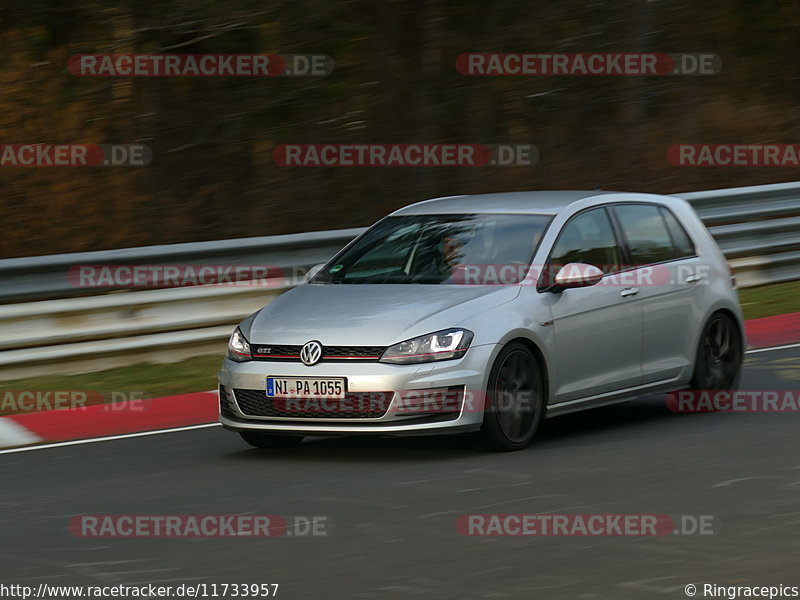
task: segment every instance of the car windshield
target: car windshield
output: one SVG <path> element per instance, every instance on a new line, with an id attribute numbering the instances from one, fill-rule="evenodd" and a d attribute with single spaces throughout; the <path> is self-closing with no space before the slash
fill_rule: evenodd
<path id="1" fill-rule="evenodd" d="M 351 246 L 330 262 L 312 279 L 312 283 L 358 284 L 497 284 L 496 280 L 486 281 L 486 272 L 497 273 L 499 267 L 504 269 L 503 283 L 516 283 L 523 279 L 538 244 L 552 217 L 545 215 L 519 214 L 468 214 L 464 215 L 420 215 L 387 217 L 375 225 Z"/>

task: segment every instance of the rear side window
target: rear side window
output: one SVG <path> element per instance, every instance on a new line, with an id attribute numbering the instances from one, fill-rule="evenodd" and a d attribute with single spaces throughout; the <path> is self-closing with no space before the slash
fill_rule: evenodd
<path id="1" fill-rule="evenodd" d="M 561 267 L 569 263 L 581 263 L 588 264 L 598 267 L 605 273 L 611 273 L 619 270 L 619 258 L 616 238 L 608 214 L 604 208 L 597 208 L 582 213 L 575 217 L 566 224 L 552 250 L 550 261 L 551 267 L 556 271 Z"/>
<path id="2" fill-rule="evenodd" d="M 694 256 L 696 253 L 694 246 L 684 229 L 670 210 L 664 207 L 660 207 L 659 209 L 664 219 L 671 236 L 674 245 L 678 251 L 680 258 Z"/>
<path id="3" fill-rule="evenodd" d="M 624 204 L 613 207 L 627 242 L 633 265 L 645 265 L 692 256 L 694 252 L 690 241 L 675 217 L 666 209 L 654 205 L 634 204 Z"/>

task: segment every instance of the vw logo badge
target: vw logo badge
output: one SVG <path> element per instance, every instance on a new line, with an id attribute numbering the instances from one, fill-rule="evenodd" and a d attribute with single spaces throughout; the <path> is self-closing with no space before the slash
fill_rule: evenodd
<path id="1" fill-rule="evenodd" d="M 310 341 L 303 346 L 300 352 L 300 358 L 303 363 L 308 366 L 311 366 L 319 362 L 322 356 L 322 347 L 320 343 L 316 341 Z"/>

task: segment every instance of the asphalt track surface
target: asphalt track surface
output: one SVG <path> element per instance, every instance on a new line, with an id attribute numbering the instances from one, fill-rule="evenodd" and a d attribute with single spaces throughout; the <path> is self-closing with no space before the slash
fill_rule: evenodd
<path id="1" fill-rule="evenodd" d="M 672 414 L 660 398 L 651 398 L 545 421 L 536 442 L 526 451 L 503 454 L 479 454 L 463 438 L 362 439 L 313 439 L 291 450 L 261 451 L 247 447 L 236 435 L 216 427 L 0 455 L 0 583 L 83 585 L 214 583 L 279 583 L 278 598 L 492 598 L 604 599 L 685 598 L 684 585 L 703 585 L 800 585 L 797 557 L 800 534 L 800 414 Z M 326 515 L 333 524 L 326 537 L 163 539 L 77 538 L 68 531 L 69 518 L 81 514 L 238 514 Z M 639 537 L 464 537 L 455 530 L 455 518 L 464 513 L 645 513 L 715 515 L 714 535 Z M 745 389 L 799 389 L 800 347 L 749 354 L 741 386 Z"/>

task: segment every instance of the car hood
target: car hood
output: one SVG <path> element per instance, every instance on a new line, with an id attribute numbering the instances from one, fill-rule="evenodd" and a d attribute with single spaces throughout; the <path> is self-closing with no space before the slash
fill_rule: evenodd
<path id="1" fill-rule="evenodd" d="M 245 336 L 252 344 L 303 344 L 310 340 L 318 340 L 324 345 L 346 345 L 387 346 L 412 337 L 455 326 L 466 319 L 498 305 L 511 301 L 519 294 L 519 286 L 402 285 L 395 284 L 303 284 L 283 294 L 243 322 L 242 329 Z"/>

